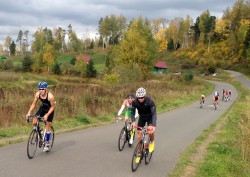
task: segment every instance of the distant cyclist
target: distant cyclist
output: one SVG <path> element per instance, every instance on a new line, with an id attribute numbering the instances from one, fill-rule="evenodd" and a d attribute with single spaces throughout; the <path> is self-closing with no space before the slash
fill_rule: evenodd
<path id="1" fill-rule="evenodd" d="M 217 105 L 218 107 L 219 101 L 219 94 L 216 90 L 214 93 L 213 99 L 213 103 Z"/>
<path id="2" fill-rule="evenodd" d="M 205 101 L 205 95 L 202 94 L 200 100 L 200 106 L 202 107 L 204 105 Z"/>
<path id="3" fill-rule="evenodd" d="M 142 87 L 141 87 L 136 91 L 136 96 L 138 98 L 134 100 L 132 104 L 132 118 L 133 126 L 135 126 L 135 111 L 137 108 L 139 116 L 138 125 L 138 126 L 143 127 L 147 124 L 148 128 L 147 126 L 148 133 L 150 137 L 149 151 L 150 153 L 154 151 L 154 146 L 155 146 L 154 142 L 155 136 L 156 122 L 157 118 L 156 111 L 156 107 L 154 102 L 151 98 L 146 96 L 146 90 Z M 142 136 L 142 133 L 140 129 L 138 129 L 138 142 Z M 136 160 L 136 163 L 139 163 L 140 157 L 138 156 Z"/>
<path id="4" fill-rule="evenodd" d="M 44 148 L 44 151 L 48 151 L 50 143 L 51 128 L 50 127 L 53 120 L 54 114 L 55 106 L 54 95 L 53 97 L 52 93 L 48 92 L 47 88 L 48 84 L 45 82 L 39 82 L 37 86 L 39 90 L 36 92 L 35 97 L 26 116 L 26 119 L 28 119 L 31 114 L 32 111 L 35 107 L 38 100 L 42 101 L 41 102 L 41 105 L 39 109 L 35 115 L 43 117 L 46 122 L 46 144 Z M 38 121 L 36 117 L 34 120 L 33 118 L 33 125 L 35 126 Z"/>
<path id="5" fill-rule="evenodd" d="M 128 121 L 126 120 L 131 119 L 132 101 L 133 102 L 135 98 L 134 99 L 134 94 L 130 93 L 131 94 L 128 94 L 126 99 L 124 100 L 120 109 L 118 112 L 117 116 L 119 117 L 122 113 L 124 109 L 125 108 L 126 108 L 125 117 L 125 121 Z M 131 136 L 129 142 L 129 144 L 133 144 L 134 135 L 134 131 L 135 131 L 133 127 L 131 131 Z M 136 114 L 135 116 L 136 118 L 138 114 L 136 110 Z"/>

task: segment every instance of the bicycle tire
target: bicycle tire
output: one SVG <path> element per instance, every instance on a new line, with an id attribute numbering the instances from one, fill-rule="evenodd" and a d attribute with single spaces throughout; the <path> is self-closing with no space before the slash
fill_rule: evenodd
<path id="1" fill-rule="evenodd" d="M 145 149 L 145 164 L 148 165 L 152 157 L 154 151 L 150 153 L 148 149 Z M 147 142 L 150 143 L 150 138 L 149 136 Z"/>
<path id="2" fill-rule="evenodd" d="M 143 159 L 143 152 L 142 154 L 143 150 L 143 142 L 144 141 L 140 140 L 137 145 L 133 153 L 131 165 L 132 172 L 135 172 L 138 168 L 140 164 L 142 159 Z M 136 163 L 135 161 L 139 154 L 140 154 L 140 159 L 139 163 Z M 139 150 L 139 146 L 141 146 L 141 150 Z"/>
<path id="3" fill-rule="evenodd" d="M 122 151 L 124 148 L 125 144 L 127 140 L 127 136 L 126 127 L 123 127 L 121 131 L 120 132 L 118 142 L 118 147 L 119 151 Z"/>
<path id="4" fill-rule="evenodd" d="M 52 148 L 54 143 L 55 135 L 54 129 L 52 125 L 51 127 L 51 131 L 50 144 L 48 151 L 45 152 L 49 153 L 47 152 L 51 151 Z"/>
<path id="5" fill-rule="evenodd" d="M 38 141 L 38 131 L 37 133 L 36 129 L 33 129 L 30 134 L 27 145 L 27 155 L 29 159 L 32 159 L 35 155 L 37 149 Z M 33 150 L 31 149 L 34 148 Z"/>

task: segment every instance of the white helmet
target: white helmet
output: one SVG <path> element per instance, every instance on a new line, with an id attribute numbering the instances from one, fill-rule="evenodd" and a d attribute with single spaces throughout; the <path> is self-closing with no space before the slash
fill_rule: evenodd
<path id="1" fill-rule="evenodd" d="M 140 87 L 136 92 L 136 97 L 142 97 L 146 96 L 146 90 L 142 87 Z"/>
<path id="2" fill-rule="evenodd" d="M 201 95 L 201 97 L 206 97 L 203 95 Z"/>
<path id="3" fill-rule="evenodd" d="M 216 97 L 218 94 L 218 92 L 216 90 L 215 93 Z"/>

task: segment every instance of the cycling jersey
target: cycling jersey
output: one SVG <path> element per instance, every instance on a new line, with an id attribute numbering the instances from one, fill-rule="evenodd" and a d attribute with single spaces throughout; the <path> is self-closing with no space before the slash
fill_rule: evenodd
<path id="1" fill-rule="evenodd" d="M 48 112 L 51 107 L 50 101 L 48 99 L 48 92 L 47 95 L 45 99 L 42 99 L 40 95 L 39 94 L 39 98 L 42 103 L 39 109 L 36 114 L 36 116 L 40 116 L 43 117 L 47 112 L 48 114 Z M 54 111 L 48 116 L 48 117 L 47 121 L 51 122 L 53 121 Z"/>
<path id="2" fill-rule="evenodd" d="M 147 124 L 153 124 L 151 125 L 156 126 L 156 118 L 157 120 L 156 111 L 156 107 L 152 99 L 146 96 L 144 102 L 141 103 L 137 100 L 139 99 L 135 99 L 132 104 L 132 108 L 131 117 L 132 121 L 135 121 L 135 112 L 136 108 L 138 110 L 139 118 L 139 122 L 144 119 L 145 120 L 149 123 Z"/>

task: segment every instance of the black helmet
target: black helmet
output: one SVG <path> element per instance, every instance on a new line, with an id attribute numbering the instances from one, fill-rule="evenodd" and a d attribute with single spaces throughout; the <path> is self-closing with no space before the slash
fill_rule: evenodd
<path id="1" fill-rule="evenodd" d="M 129 93 L 127 96 L 127 98 L 134 98 L 134 94 L 133 93 Z"/>

